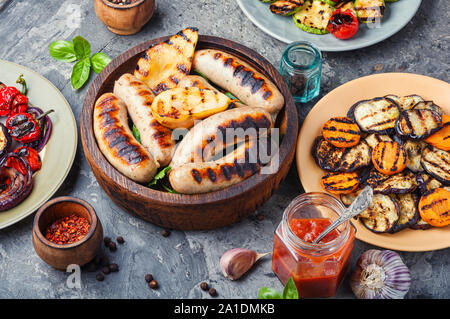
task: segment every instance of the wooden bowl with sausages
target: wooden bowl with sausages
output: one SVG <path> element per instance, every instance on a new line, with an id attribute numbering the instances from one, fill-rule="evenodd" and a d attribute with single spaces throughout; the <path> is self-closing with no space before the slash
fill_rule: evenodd
<path id="1" fill-rule="evenodd" d="M 141 163 L 152 169 L 154 165 L 147 165 L 145 153 L 130 134 L 131 130 L 117 114 L 117 110 L 126 114 L 124 103 L 113 94 L 121 94 L 121 82 L 137 84 L 141 91 L 136 91 L 137 98 L 142 98 L 146 91 L 132 75 L 143 77 L 148 74 L 143 70 L 152 58 L 151 49 L 158 50 L 173 44 L 178 40 L 168 36 L 147 41 L 130 49 L 116 58 L 99 74 L 90 87 L 86 95 L 81 116 L 81 129 L 82 143 L 86 158 L 98 182 L 110 198 L 123 209 L 159 226 L 170 229 L 201 230 L 219 228 L 243 220 L 265 203 L 277 189 L 280 183 L 287 174 L 293 160 L 298 131 L 298 120 L 296 107 L 288 87 L 279 73 L 267 60 L 254 51 L 233 41 L 211 36 L 199 35 L 195 50 L 196 55 L 200 51 L 206 54 L 216 52 L 210 62 L 214 64 L 221 56 L 225 68 L 230 67 L 235 69 L 228 70 L 228 76 L 235 76 L 240 70 L 242 78 L 255 79 L 250 86 L 241 90 L 255 92 L 264 89 L 266 84 L 261 78 L 272 85 L 282 102 L 274 116 L 270 117 L 271 113 L 260 108 L 238 107 L 233 108 L 229 106 L 224 112 L 212 115 L 195 125 L 181 141 L 169 160 L 158 160 L 165 154 L 155 156 L 161 165 L 156 165 L 160 169 L 169 163 L 172 168 L 169 177 L 170 182 L 177 193 L 156 190 L 148 187 L 145 174 L 130 166 L 131 170 L 121 169 L 118 159 L 108 153 L 108 144 L 111 150 L 118 144 L 125 143 L 117 154 L 123 155 L 125 149 L 134 150 L 133 156 L 122 156 L 122 162 L 135 163 L 144 158 Z M 199 169 L 190 169 L 190 165 L 199 166 L 194 160 L 179 166 L 175 166 L 180 160 L 179 154 L 191 145 L 181 145 L 192 131 L 203 123 L 209 122 L 247 111 L 244 121 L 230 121 L 235 126 L 247 125 L 253 113 L 263 113 L 262 118 L 269 121 L 272 127 L 279 128 L 279 135 L 281 140 L 270 160 L 264 167 L 274 167 L 272 171 L 263 171 L 247 165 L 234 166 L 231 171 L 216 163 L 224 160 L 229 154 L 213 163 L 222 170 L 212 170 L 207 166 L 212 162 L 201 163 Z M 187 71 L 182 62 L 178 61 L 177 67 L 181 74 L 178 79 L 173 76 L 155 86 L 148 85 L 156 97 L 152 97 L 152 112 L 159 122 L 166 123 L 167 117 L 154 111 L 154 104 L 163 105 L 170 99 L 165 97 L 170 81 L 178 83 L 185 72 L 192 75 L 192 70 Z M 111 142 L 110 135 L 121 130 L 124 137 Z M 190 121 L 184 120 L 175 122 L 188 128 L 193 125 Z M 188 60 L 194 65 L 199 58 L 192 53 Z M 217 181 L 229 182 L 227 187 L 216 187 Z M 177 35 L 181 39 L 190 40 L 181 30 Z M 270 101 L 270 94 L 263 93 L 260 98 Z M 114 122 L 121 123 L 108 131 L 107 126 Z M 251 124 L 257 126 L 265 121 L 251 120 Z M 241 100 L 240 92 L 231 92 Z M 165 136 L 159 130 L 153 136 Z M 207 192 L 202 188 L 206 183 L 209 187 Z M 211 73 L 211 82 L 218 83 Z M 192 90 L 183 86 L 179 91 Z M 199 89 L 202 95 L 210 91 Z M 234 179 L 237 175 L 246 177 L 241 179 Z M 247 171 L 253 169 L 252 174 L 246 175 Z M 248 138 L 243 144 L 251 144 Z M 191 184 L 185 184 L 186 180 L 192 180 Z M 130 112 L 132 101 L 127 105 Z M 137 181 L 137 175 L 144 180 Z M 145 144 L 144 136 L 140 141 Z M 150 149 L 149 154 L 156 154 Z M 212 70 L 219 69 L 213 65 Z M 239 61 L 247 66 L 239 65 Z M 174 124 L 169 121 L 167 126 Z"/>

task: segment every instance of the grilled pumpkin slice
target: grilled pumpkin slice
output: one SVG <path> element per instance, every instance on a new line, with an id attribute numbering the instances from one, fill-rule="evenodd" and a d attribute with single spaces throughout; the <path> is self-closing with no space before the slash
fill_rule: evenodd
<path id="1" fill-rule="evenodd" d="M 231 101 L 226 95 L 211 89 L 201 89 L 197 87 L 183 87 L 181 88 L 176 88 L 165 91 L 157 96 L 152 103 L 151 108 L 153 114 L 158 122 L 163 125 L 172 129 L 181 128 L 189 128 L 194 125 L 194 121 L 205 118 L 216 113 L 221 112 L 227 109 Z"/>
<path id="2" fill-rule="evenodd" d="M 287 16 L 295 14 L 298 10 L 300 10 L 301 6 L 304 2 L 303 0 L 303 3 L 299 3 L 299 1 L 295 2 L 296 1 L 283 1 L 279 0 L 274 2 L 270 5 L 270 9 L 273 13 L 278 15 Z"/>
<path id="3" fill-rule="evenodd" d="M 419 202 L 419 210 L 421 218 L 426 222 L 431 225 L 437 227 L 442 227 L 450 225 L 450 190 L 443 188 L 436 188 L 425 193 L 421 198 Z"/>
<path id="4" fill-rule="evenodd" d="M 412 109 L 428 109 L 434 111 L 440 115 L 442 116 L 444 113 L 443 109 L 432 101 L 421 101 L 414 105 Z"/>
<path id="5" fill-rule="evenodd" d="M 392 141 L 392 138 L 388 135 L 372 134 L 370 134 L 364 138 L 367 143 L 372 149 L 376 147 L 377 144 L 383 141 Z"/>
<path id="6" fill-rule="evenodd" d="M 417 141 L 407 140 L 403 145 L 403 146 L 407 153 L 408 157 L 407 168 L 416 173 L 424 171 L 422 166 L 421 163 L 422 150 L 426 147 L 426 143 L 422 141 Z"/>
<path id="7" fill-rule="evenodd" d="M 390 232 L 397 224 L 399 220 L 400 216 L 400 209 L 397 201 L 389 196 L 380 194 L 375 194 L 373 197 L 372 202 L 368 209 L 358 215 L 361 222 L 364 226 L 373 232 L 378 233 L 383 233 Z"/>
<path id="8" fill-rule="evenodd" d="M 307 0 L 305 4 L 301 6 L 299 10 L 293 17 L 294 22 L 297 27 L 306 32 L 316 34 L 324 34 L 329 33 L 327 30 L 327 26 L 334 9 L 331 5 L 324 1 L 312 0 Z"/>
<path id="9" fill-rule="evenodd" d="M 322 137 L 318 137 L 313 148 L 313 155 L 319 167 L 325 170 L 335 172 L 353 172 L 369 165 L 370 165 L 371 161 L 370 148 L 365 141 L 360 141 L 359 144 L 349 148 L 338 148 L 329 143 Z"/>
<path id="10" fill-rule="evenodd" d="M 429 145 L 423 150 L 421 160 L 421 164 L 425 171 L 440 182 L 446 185 L 450 185 L 450 153 L 448 152 Z"/>
<path id="11" fill-rule="evenodd" d="M 432 134 L 438 131 L 442 128 L 442 120 L 440 115 L 434 111 L 427 109 L 410 109 L 402 112 L 396 124 L 396 130 L 399 135 L 408 139 L 419 140 L 424 139 L 428 137 Z"/>
<path id="12" fill-rule="evenodd" d="M 391 99 L 383 97 L 380 97 L 369 100 L 365 100 L 355 103 L 350 109 L 347 116 L 355 121 L 363 132 L 381 134 L 390 134 L 394 132 L 395 124 L 400 114 L 400 110 L 397 104 Z"/>
<path id="13" fill-rule="evenodd" d="M 168 40 L 151 47 L 143 55 L 138 61 L 134 75 L 148 85 L 156 95 L 168 89 L 175 88 L 181 79 L 190 73 L 194 52 L 198 39 L 198 29 L 194 28 L 188 28 L 179 32 Z"/>
<path id="14" fill-rule="evenodd" d="M 433 189 L 442 187 L 444 185 L 443 184 L 426 173 L 421 173 L 417 175 L 416 174 L 416 179 L 418 186 L 419 189 L 422 194 L 428 191 Z"/>
<path id="15" fill-rule="evenodd" d="M 357 124 L 353 122 L 350 118 L 346 117 L 336 117 L 332 118 L 324 124 L 322 132 L 323 137 L 330 143 L 335 146 L 344 148 L 351 147 L 358 144 L 360 140 L 360 136 L 361 132 Z"/>
<path id="16" fill-rule="evenodd" d="M 425 141 L 426 142 L 431 145 L 445 151 L 450 151 L 450 115 L 442 115 L 443 128 L 435 133 L 426 138 Z"/>
<path id="17" fill-rule="evenodd" d="M 407 170 L 397 174 L 393 175 L 386 175 L 382 174 L 375 170 L 372 170 L 370 175 L 366 182 L 369 185 L 373 188 L 374 193 L 387 194 L 401 194 L 410 193 L 417 189 L 418 185 L 415 175 L 411 172 Z"/>
<path id="18" fill-rule="evenodd" d="M 359 179 L 358 174 L 353 172 L 354 173 L 329 173 L 322 177 L 321 182 L 322 187 L 327 191 L 333 194 L 347 194 L 351 193 L 358 188 L 359 184 Z"/>
<path id="19" fill-rule="evenodd" d="M 383 18 L 385 9 L 385 0 L 355 0 L 354 4 L 355 10 L 357 14 L 358 19 L 363 23 L 374 23 L 379 21 Z"/>
<path id="20" fill-rule="evenodd" d="M 417 194 L 411 193 L 406 194 L 402 194 L 400 195 L 396 194 L 390 196 L 395 199 L 399 206 L 400 216 L 397 225 L 392 228 L 391 233 L 397 232 L 403 229 L 412 225 L 416 224 L 419 216 L 418 207 L 418 202 L 419 198 Z"/>
<path id="21" fill-rule="evenodd" d="M 402 171 L 406 168 L 408 161 L 408 156 L 406 151 L 403 146 L 396 142 L 392 141 L 382 141 L 375 146 L 372 151 L 372 161 L 376 169 L 380 172 L 387 175 L 392 175 L 398 173 Z"/>

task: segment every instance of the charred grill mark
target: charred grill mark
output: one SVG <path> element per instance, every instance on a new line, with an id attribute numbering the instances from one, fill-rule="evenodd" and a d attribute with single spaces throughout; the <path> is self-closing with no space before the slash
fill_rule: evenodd
<path id="1" fill-rule="evenodd" d="M 233 58 L 227 58 L 226 60 L 225 58 L 224 65 L 225 67 L 229 67 L 227 66 L 231 65 L 234 60 Z"/>
<path id="2" fill-rule="evenodd" d="M 202 177 L 200 173 L 197 169 L 193 169 L 192 168 L 191 173 L 195 181 L 199 184 L 202 182 Z"/>
<path id="3" fill-rule="evenodd" d="M 187 42 L 190 43 L 192 42 L 191 39 L 184 34 L 184 30 L 181 31 L 176 34 L 180 36 Z"/>
<path id="4" fill-rule="evenodd" d="M 220 59 L 222 55 L 219 51 L 218 53 L 214 54 L 213 58 L 216 60 Z"/>
<path id="5" fill-rule="evenodd" d="M 216 182 L 217 178 L 217 176 L 215 172 L 210 168 L 209 169 L 208 167 L 207 172 L 209 178 L 212 182 Z"/>
<path id="6" fill-rule="evenodd" d="M 169 75 L 169 80 L 176 85 L 180 82 L 179 81 L 175 76 L 171 75 L 170 77 Z"/>
<path id="7" fill-rule="evenodd" d="M 226 179 L 229 180 L 232 178 L 232 172 L 229 166 L 225 164 L 221 166 L 221 172 Z"/>
<path id="8" fill-rule="evenodd" d="M 423 210 L 428 210 L 433 208 L 434 206 L 439 205 L 440 205 L 448 200 L 447 198 L 443 198 L 435 200 L 428 204 L 422 205 L 420 209 Z M 427 194 L 434 193 L 435 191 L 434 189 Z M 446 213 L 448 213 L 447 211 Z M 440 215 L 442 215 L 441 213 Z"/>
<path id="9" fill-rule="evenodd" d="M 153 90 L 155 95 L 157 95 L 162 92 L 167 90 L 170 88 L 165 84 L 167 83 L 159 83 Z"/>
<path id="10" fill-rule="evenodd" d="M 181 73 L 188 74 L 189 72 L 189 68 L 184 64 L 179 64 L 178 63 L 177 68 Z"/>

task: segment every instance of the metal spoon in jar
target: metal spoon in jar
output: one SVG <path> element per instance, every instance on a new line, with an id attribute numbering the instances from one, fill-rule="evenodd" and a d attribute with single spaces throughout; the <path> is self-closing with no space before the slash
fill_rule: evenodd
<path id="1" fill-rule="evenodd" d="M 324 237 L 338 226 L 356 216 L 367 209 L 368 209 L 372 201 L 373 194 L 373 190 L 370 186 L 366 186 L 356 198 L 353 202 L 344 212 L 344 213 L 340 216 L 318 236 L 314 239 L 312 243 L 315 244 L 324 238 Z"/>

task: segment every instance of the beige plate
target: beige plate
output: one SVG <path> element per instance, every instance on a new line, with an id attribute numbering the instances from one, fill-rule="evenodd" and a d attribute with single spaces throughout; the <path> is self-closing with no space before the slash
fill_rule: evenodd
<path id="1" fill-rule="evenodd" d="M 51 108 L 56 112 L 49 114 L 53 124 L 53 131 L 47 146 L 41 151 L 42 165 L 41 170 L 33 176 L 34 187 L 29 197 L 17 206 L 9 210 L 0 213 L 0 229 L 4 228 L 13 224 L 33 213 L 53 195 L 58 189 L 66 177 L 73 163 L 77 146 L 77 129 L 75 119 L 69 104 L 61 93 L 53 84 L 43 77 L 30 69 L 8 61 L 0 60 L 0 81 L 11 86 L 16 86 L 15 82 L 19 75 L 23 74 L 28 86 L 28 97 L 31 104 L 45 111 Z"/>
<path id="2" fill-rule="evenodd" d="M 450 115 L 450 84 L 442 81 L 425 76 L 405 73 L 388 73 L 368 76 L 351 81 L 335 89 L 322 98 L 309 113 L 303 124 L 298 141 L 296 157 L 297 167 L 301 182 L 306 192 L 323 191 L 319 179 L 324 175 L 324 171 L 317 166 L 311 154 L 314 139 L 321 134 L 322 125 L 333 116 L 345 116 L 349 108 L 355 103 L 361 100 L 392 94 L 400 96 L 404 95 L 417 94 L 421 96 L 426 100 L 432 100 L 444 109 L 446 113 Z M 385 248 L 402 251 L 427 251 L 450 247 L 450 226 L 425 230 L 416 230 L 406 229 L 394 234 L 375 234 L 358 222 L 354 222 L 357 229 L 356 237 L 364 242 Z"/>

